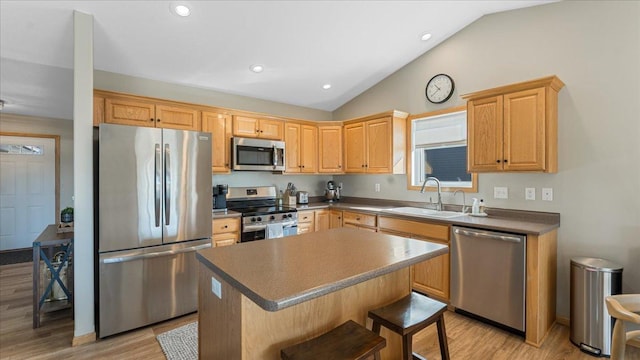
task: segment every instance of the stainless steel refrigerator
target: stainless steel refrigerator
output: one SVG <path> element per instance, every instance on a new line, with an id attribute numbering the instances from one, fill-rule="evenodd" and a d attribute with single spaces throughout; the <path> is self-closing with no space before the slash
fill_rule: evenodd
<path id="1" fill-rule="evenodd" d="M 101 124 L 96 135 L 96 231 L 96 259 L 97 307 L 96 312 L 99 337 L 104 337 L 192 312 L 197 311 L 197 265 L 194 251 L 211 246 L 211 206 L 212 196 L 211 165 L 211 134 L 201 132 Z"/>

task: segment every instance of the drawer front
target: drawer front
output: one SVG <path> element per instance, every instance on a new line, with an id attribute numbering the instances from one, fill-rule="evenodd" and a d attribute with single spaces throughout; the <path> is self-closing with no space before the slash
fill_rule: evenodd
<path id="1" fill-rule="evenodd" d="M 212 231 L 214 236 L 219 233 L 240 232 L 240 218 L 224 218 L 222 219 L 214 219 L 212 222 Z"/>
<path id="2" fill-rule="evenodd" d="M 213 246 L 216 247 L 232 245 L 238 242 L 239 240 L 239 234 L 237 233 L 223 233 L 219 234 L 213 235 L 212 240 Z"/>
<path id="3" fill-rule="evenodd" d="M 343 214 L 343 221 L 345 224 L 347 223 L 360 225 L 372 227 L 376 227 L 377 222 L 376 221 L 376 215 L 374 215 L 344 211 Z"/>
<path id="4" fill-rule="evenodd" d="M 298 223 L 297 232 L 297 234 L 303 234 L 307 233 L 314 232 L 314 227 L 312 223 Z"/>
<path id="5" fill-rule="evenodd" d="M 415 237 L 438 240 L 448 242 L 449 240 L 450 230 L 448 225 L 444 225 L 414 221 L 385 217 L 381 216 L 379 219 L 380 228 L 404 233 L 410 233 Z"/>
<path id="6" fill-rule="evenodd" d="M 298 223 L 313 223 L 314 219 L 314 211 L 299 211 L 298 214 Z"/>

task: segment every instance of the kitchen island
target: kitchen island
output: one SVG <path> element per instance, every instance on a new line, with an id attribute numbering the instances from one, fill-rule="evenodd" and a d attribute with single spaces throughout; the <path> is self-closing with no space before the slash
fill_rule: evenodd
<path id="1" fill-rule="evenodd" d="M 448 247 L 436 243 L 414 240 L 397 236 L 359 231 L 355 229 L 342 228 L 321 232 L 202 250 L 196 254 L 199 261 L 199 357 L 209 359 L 280 359 L 280 349 L 306 340 L 330 330 L 348 320 L 353 320 L 362 325 L 367 325 L 367 311 L 395 301 L 410 293 L 411 283 L 409 266 L 446 253 Z M 384 359 L 398 358 L 401 353 L 401 338 L 383 328 L 382 334 L 387 340 L 387 346 L 381 354 Z"/>

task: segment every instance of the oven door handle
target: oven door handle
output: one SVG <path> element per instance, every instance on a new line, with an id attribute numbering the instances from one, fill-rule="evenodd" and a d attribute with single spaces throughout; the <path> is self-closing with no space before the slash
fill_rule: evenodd
<path id="1" fill-rule="evenodd" d="M 267 224 L 259 224 L 255 225 L 244 225 L 242 228 L 242 232 L 249 232 L 262 230 L 266 229 Z M 283 228 L 292 227 L 297 225 L 297 221 L 290 221 L 288 222 L 283 222 L 282 224 Z"/>

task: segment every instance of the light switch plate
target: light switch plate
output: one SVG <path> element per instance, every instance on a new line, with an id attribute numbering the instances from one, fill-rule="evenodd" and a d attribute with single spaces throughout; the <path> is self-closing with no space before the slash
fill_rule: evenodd
<path id="1" fill-rule="evenodd" d="M 211 279 L 212 289 L 212 293 L 214 293 L 217 297 L 221 299 L 222 298 L 221 289 L 221 283 L 213 277 Z"/>
<path id="2" fill-rule="evenodd" d="M 508 188 L 506 187 L 494 187 L 494 198 L 497 199 L 508 199 Z"/>
<path id="3" fill-rule="evenodd" d="M 375 191 L 376 192 L 380 192 L 380 184 L 378 183 L 376 183 L 374 187 Z"/>
<path id="4" fill-rule="evenodd" d="M 547 201 L 553 201 L 553 189 L 551 188 L 542 188 L 542 200 Z"/>
<path id="5" fill-rule="evenodd" d="M 536 198 L 536 189 L 534 188 L 526 188 L 525 191 L 525 199 L 528 200 L 535 200 Z"/>

